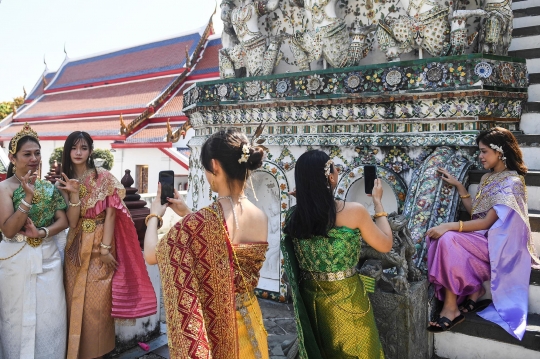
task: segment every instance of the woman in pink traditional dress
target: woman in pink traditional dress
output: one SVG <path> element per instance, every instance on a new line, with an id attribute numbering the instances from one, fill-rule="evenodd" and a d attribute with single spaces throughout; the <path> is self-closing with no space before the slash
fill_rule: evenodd
<path id="1" fill-rule="evenodd" d="M 451 185 L 456 186 L 464 206 L 471 215 L 472 221 L 445 223 L 427 230 L 429 281 L 434 284 L 436 297 L 444 302 L 439 317 L 430 323 L 428 330 L 434 332 L 444 332 L 465 319 L 462 313 L 482 310 L 478 315 L 499 325 L 516 338 L 521 340 L 525 331 L 528 307 L 528 292 L 531 267 L 531 259 L 538 261 L 532 240 L 528 216 L 526 192 L 523 175 L 527 173 L 517 141 L 510 131 L 503 128 L 496 127 L 489 131 L 480 133 L 476 140 L 480 150 L 479 158 L 485 169 L 492 171 L 483 176 L 475 198 L 471 198 L 464 186 L 444 169 L 439 169 L 443 180 Z M 492 301 L 478 301 L 485 293 L 482 283 L 491 279 Z"/>
<path id="2" fill-rule="evenodd" d="M 70 203 L 70 206 L 80 206 L 80 217 L 69 217 L 70 227 L 66 248 L 64 275 L 68 314 L 68 351 L 67 358 L 74 359 L 98 358 L 113 350 L 115 346 L 115 319 L 126 319 L 130 320 L 155 314 L 157 310 L 157 300 L 145 266 L 136 231 L 128 210 L 122 200 L 125 195 L 125 189 L 111 173 L 101 168 L 96 168 L 92 157 L 93 141 L 87 132 L 76 131 L 69 135 L 64 146 L 62 166 L 65 174 L 71 179 L 75 178 L 80 182 L 78 203 Z"/>

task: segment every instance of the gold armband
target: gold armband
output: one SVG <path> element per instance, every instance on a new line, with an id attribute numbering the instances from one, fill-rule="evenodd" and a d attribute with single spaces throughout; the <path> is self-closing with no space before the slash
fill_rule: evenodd
<path id="1" fill-rule="evenodd" d="M 162 217 L 156 214 L 150 214 L 146 217 L 145 221 L 145 225 L 148 225 L 148 222 L 150 218 L 156 217 L 158 220 L 158 229 L 162 227 L 163 223 L 163 221 Z"/>
<path id="2" fill-rule="evenodd" d="M 373 216 L 373 220 L 374 219 L 381 217 L 387 217 L 388 215 L 388 213 L 386 212 L 377 212 L 379 213 L 375 213 Z"/>

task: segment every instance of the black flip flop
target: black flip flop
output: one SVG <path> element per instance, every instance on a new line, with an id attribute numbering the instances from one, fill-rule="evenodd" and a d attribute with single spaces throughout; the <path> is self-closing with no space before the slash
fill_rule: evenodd
<path id="1" fill-rule="evenodd" d="M 464 315 L 460 315 L 453 320 L 452 321 L 446 317 L 439 317 L 436 321 L 436 323 L 440 325 L 439 326 L 433 325 L 428 326 L 427 331 L 435 333 L 439 333 L 444 332 L 449 330 L 456 325 L 464 321 L 465 319 Z"/>
<path id="2" fill-rule="evenodd" d="M 492 303 L 492 299 L 487 299 L 476 302 L 470 299 L 467 299 L 460 307 L 464 308 L 459 310 L 461 311 L 459 312 L 466 313 L 471 313 L 475 312 L 480 311 L 486 308 Z M 465 312 L 462 310 L 464 309 L 468 310 Z"/>

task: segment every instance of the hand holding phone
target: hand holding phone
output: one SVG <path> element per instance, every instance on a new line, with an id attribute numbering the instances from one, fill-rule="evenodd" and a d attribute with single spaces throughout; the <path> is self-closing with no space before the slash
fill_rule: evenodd
<path id="1" fill-rule="evenodd" d="M 159 171 L 159 181 L 161 185 L 161 205 L 168 203 L 167 198 L 174 198 L 174 171 Z"/>
<path id="2" fill-rule="evenodd" d="M 374 184 L 377 177 L 376 172 L 376 166 L 374 165 L 365 165 L 364 168 L 364 175 L 365 189 L 365 193 L 371 195 L 373 190 Z"/>

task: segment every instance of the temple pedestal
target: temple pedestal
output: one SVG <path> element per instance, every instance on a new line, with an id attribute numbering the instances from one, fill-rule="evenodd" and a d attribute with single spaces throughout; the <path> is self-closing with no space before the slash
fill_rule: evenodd
<path id="1" fill-rule="evenodd" d="M 404 295 L 393 293 L 384 292 L 378 289 L 369 295 L 374 311 L 376 322 L 386 359 L 429 359 L 432 355 L 432 349 L 429 343 L 428 331 L 426 329 L 428 321 L 428 280 L 411 283 L 410 288 Z"/>

